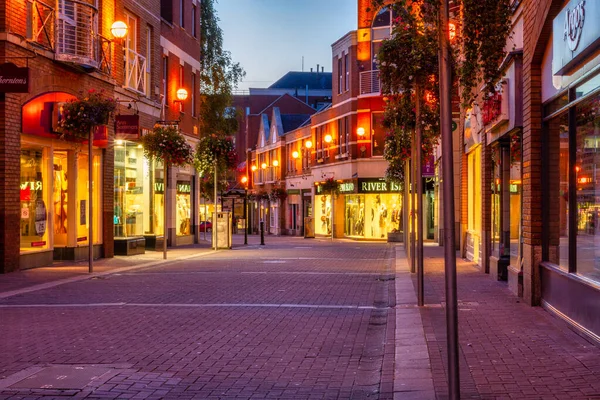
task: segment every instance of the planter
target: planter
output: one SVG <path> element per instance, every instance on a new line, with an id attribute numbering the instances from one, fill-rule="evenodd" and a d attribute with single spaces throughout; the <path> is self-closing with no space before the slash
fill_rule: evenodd
<path id="1" fill-rule="evenodd" d="M 400 232 L 389 232 L 387 235 L 387 242 L 403 242 L 404 240 L 404 234 L 401 230 Z"/>

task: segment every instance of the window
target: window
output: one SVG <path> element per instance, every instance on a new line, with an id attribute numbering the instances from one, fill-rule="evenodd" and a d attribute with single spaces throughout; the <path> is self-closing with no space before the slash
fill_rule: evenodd
<path id="1" fill-rule="evenodd" d="M 125 54 L 125 77 L 124 82 L 126 87 L 140 93 L 145 95 L 147 90 L 147 58 L 138 53 L 138 18 L 126 12 L 125 14 L 126 23 L 128 27 L 127 34 L 125 38 L 125 46 L 124 50 Z"/>
<path id="2" fill-rule="evenodd" d="M 345 85 L 344 87 L 345 91 L 348 91 L 350 86 L 350 79 L 349 60 L 349 56 L 350 55 L 346 54 L 344 56 L 344 61 L 345 81 Z"/>
<path id="3" fill-rule="evenodd" d="M 165 21 L 169 23 L 173 23 L 173 5 L 172 0 L 162 0 L 160 1 L 161 7 L 161 18 L 165 20 Z"/>
<path id="4" fill-rule="evenodd" d="M 342 57 L 338 58 L 338 94 L 341 94 L 342 92 L 343 75 L 342 66 Z"/>
<path id="5" fill-rule="evenodd" d="M 20 158 L 20 251 L 24 252 L 47 249 L 49 245 L 48 229 L 49 225 L 48 216 L 54 214 L 55 229 L 63 229 L 61 223 L 66 221 L 67 185 L 66 181 L 61 181 L 63 170 L 55 165 L 51 174 L 48 173 L 48 151 L 39 146 L 38 148 L 22 148 Z M 49 191 L 52 173 L 54 179 L 55 186 L 54 191 Z M 48 201 L 50 192 L 52 192 L 52 203 Z M 51 207 L 55 208 L 51 212 Z"/>
<path id="6" fill-rule="evenodd" d="M 184 9 L 184 4 L 185 0 L 179 0 L 179 12 L 180 10 L 179 17 L 179 24 L 181 28 L 185 28 L 185 25 L 184 20 L 185 22 L 184 14 L 185 10 Z"/>
<path id="7" fill-rule="evenodd" d="M 344 139 L 345 134 L 343 124 L 343 119 L 341 118 L 337 120 L 338 138 L 338 154 L 342 156 L 345 152 L 345 137 Z"/>
<path id="8" fill-rule="evenodd" d="M 168 105 L 169 103 L 168 88 L 168 57 L 164 56 L 166 57 L 163 57 L 163 73 L 162 77 L 163 91 L 163 105 Z"/>
<path id="9" fill-rule="evenodd" d="M 196 38 L 197 36 L 197 29 L 196 25 L 197 25 L 196 17 L 197 9 L 196 5 L 193 4 L 192 7 L 191 17 L 192 19 L 191 24 L 191 28 L 192 36 Z"/>
<path id="10" fill-rule="evenodd" d="M 345 130 L 344 149 L 344 153 L 348 153 L 349 151 L 350 131 L 350 122 L 349 117 L 346 116 L 344 119 L 345 120 L 344 127 L 345 125 Z"/>
<path id="11" fill-rule="evenodd" d="M 192 116 L 196 116 L 196 74 L 192 72 L 191 79 L 191 110 Z"/>
<path id="12" fill-rule="evenodd" d="M 184 66 L 180 65 L 179 70 L 179 85 L 178 89 L 181 88 L 185 88 L 184 83 Z M 185 111 L 184 106 L 184 102 L 182 101 L 178 104 L 180 104 L 180 112 L 184 112 Z"/>
<path id="13" fill-rule="evenodd" d="M 147 97 L 151 97 L 151 76 L 152 54 L 152 48 L 153 44 L 152 37 L 152 26 L 147 24 L 146 29 L 146 68 L 145 73 L 146 85 L 146 89 L 145 93 Z"/>
<path id="14" fill-rule="evenodd" d="M 382 124 L 383 120 L 383 113 L 372 113 L 372 125 L 373 129 L 372 136 L 372 156 L 383 156 L 385 137 L 384 129 Z"/>

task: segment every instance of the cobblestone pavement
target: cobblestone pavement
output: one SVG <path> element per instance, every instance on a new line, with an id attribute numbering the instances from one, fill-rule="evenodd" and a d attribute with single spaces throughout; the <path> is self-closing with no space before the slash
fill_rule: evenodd
<path id="1" fill-rule="evenodd" d="M 563 322 L 539 307 L 530 307 L 511 294 L 506 283 L 495 281 L 475 267 L 473 263 L 457 259 L 458 272 L 457 287 L 459 310 L 459 327 L 461 399 L 600 399 L 600 346 L 585 339 L 574 332 Z M 424 252 L 425 276 L 425 307 L 421 311 L 430 357 L 437 399 L 447 399 L 447 356 L 444 300 L 445 301 L 443 247 L 426 246 Z"/>
<path id="2" fill-rule="evenodd" d="M 155 253 L 130 259 L 99 260 L 95 275 L 85 275 L 85 264 L 0 276 L 0 399 L 64 398 L 117 399 L 133 398 L 170 399 L 361 399 L 372 398 L 389 399 L 393 398 L 394 312 L 393 252 L 388 244 L 341 241 L 268 238 L 268 246 L 259 246 L 252 237 L 250 245 L 213 253 L 208 247 L 190 250 L 181 259 L 161 262 Z M 35 284 L 38 290 L 22 290 Z M 63 279 L 60 285 L 51 285 L 57 279 Z"/>

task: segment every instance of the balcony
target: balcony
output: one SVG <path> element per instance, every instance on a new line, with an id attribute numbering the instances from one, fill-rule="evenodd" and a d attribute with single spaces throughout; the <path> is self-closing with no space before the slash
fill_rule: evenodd
<path id="1" fill-rule="evenodd" d="M 148 80 L 146 75 L 149 75 L 149 71 L 147 71 L 147 65 L 146 58 L 131 49 L 126 49 L 125 83 L 126 87 L 144 95 L 146 94 L 147 82 Z"/>
<path id="2" fill-rule="evenodd" d="M 96 69 L 106 73 L 110 73 L 111 47 L 111 41 L 98 34 L 98 9 L 87 1 L 67 0 L 60 0 L 55 4 L 51 5 L 38 0 L 27 2 L 27 38 L 31 43 L 54 52 L 56 60 L 69 63 L 75 64 L 87 69 Z"/>
<path id="3" fill-rule="evenodd" d="M 381 89 L 379 74 L 379 70 L 373 70 L 369 71 L 365 71 L 360 73 L 360 95 L 380 95 Z"/>

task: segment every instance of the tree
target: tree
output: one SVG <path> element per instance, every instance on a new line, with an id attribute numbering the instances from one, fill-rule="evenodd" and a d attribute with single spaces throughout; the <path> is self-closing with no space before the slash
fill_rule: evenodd
<path id="1" fill-rule="evenodd" d="M 219 20 L 214 7 L 215 0 L 202 0 L 201 5 L 201 48 L 200 71 L 200 104 L 199 123 L 201 138 L 197 146 L 195 165 L 203 179 L 216 180 L 217 171 L 225 171 L 234 169 L 236 156 L 230 136 L 237 131 L 238 125 L 235 112 L 232 112 L 232 92 L 246 75 L 239 63 L 233 62 L 230 52 L 224 50 L 222 32 L 218 24 Z M 223 188 L 223 183 L 216 186 Z M 215 186 L 213 181 L 211 187 Z"/>

